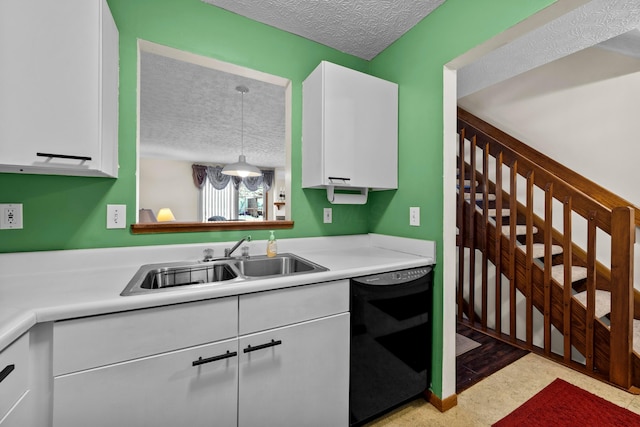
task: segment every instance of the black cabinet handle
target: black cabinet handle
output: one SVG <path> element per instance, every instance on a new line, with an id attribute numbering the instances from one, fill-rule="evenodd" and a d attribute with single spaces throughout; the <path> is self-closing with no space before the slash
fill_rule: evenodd
<path id="1" fill-rule="evenodd" d="M 42 157 L 54 158 L 71 159 L 87 161 L 91 161 L 92 159 L 93 158 L 87 156 L 83 156 L 67 155 L 63 154 L 41 153 L 39 152 L 35 155 Z"/>
<path id="2" fill-rule="evenodd" d="M 13 364 L 9 364 L 11 365 L 7 365 L 0 373 L 0 382 L 1 382 L 15 369 L 15 365 Z"/>
<path id="3" fill-rule="evenodd" d="M 226 353 L 221 355 L 215 356 L 209 358 L 205 358 L 199 357 L 199 359 L 195 361 L 192 362 L 192 366 L 196 366 L 208 363 L 233 357 L 237 356 L 237 352 L 233 352 L 227 351 Z"/>
<path id="4" fill-rule="evenodd" d="M 271 347 L 272 347 L 283 344 L 281 340 L 277 340 L 277 341 L 272 339 L 270 343 L 268 343 L 252 347 L 252 346 L 248 345 L 247 348 L 243 349 L 243 352 L 246 353 Z"/>
<path id="5" fill-rule="evenodd" d="M 346 181 L 350 181 L 350 178 L 340 177 L 329 177 L 327 178 L 331 181 L 336 180 Z"/>

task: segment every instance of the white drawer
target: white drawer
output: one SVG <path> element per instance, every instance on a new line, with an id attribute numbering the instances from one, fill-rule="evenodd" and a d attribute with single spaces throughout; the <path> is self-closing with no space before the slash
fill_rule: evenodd
<path id="1" fill-rule="evenodd" d="M 335 281 L 244 295 L 240 295 L 239 335 L 247 334 L 322 317 L 349 311 L 349 281 L 345 280 Z"/>
<path id="2" fill-rule="evenodd" d="M 54 376 L 101 366 L 211 342 L 237 336 L 238 324 L 237 317 L 237 296 L 224 298 L 103 315 L 56 322 L 53 329 L 53 372 Z"/>
<path id="3" fill-rule="evenodd" d="M 24 394 L 28 388 L 29 344 L 29 333 L 25 333 L 8 347 L 0 353 L 0 372 L 3 373 L 0 377 L 5 377 L 0 383 L 0 420 L 3 419 L 8 412 L 13 406 Z"/>

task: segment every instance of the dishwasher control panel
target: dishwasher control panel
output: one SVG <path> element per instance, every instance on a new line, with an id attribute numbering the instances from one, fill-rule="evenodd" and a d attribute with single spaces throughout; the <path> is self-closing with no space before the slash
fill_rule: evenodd
<path id="1" fill-rule="evenodd" d="M 355 278 L 351 280 L 370 285 L 391 285 L 415 281 L 420 279 L 428 274 L 432 269 L 432 267 L 428 266 L 427 267 L 415 268 L 405 270 L 390 272 Z"/>

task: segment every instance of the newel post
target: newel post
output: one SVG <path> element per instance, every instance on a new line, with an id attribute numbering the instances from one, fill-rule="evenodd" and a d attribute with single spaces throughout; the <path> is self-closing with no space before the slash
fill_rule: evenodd
<path id="1" fill-rule="evenodd" d="M 610 381 L 618 386 L 629 389 L 631 385 L 631 375 L 633 327 L 633 272 L 635 233 L 634 210 L 629 207 L 619 207 L 612 210 L 611 240 L 611 306 L 610 351 Z"/>

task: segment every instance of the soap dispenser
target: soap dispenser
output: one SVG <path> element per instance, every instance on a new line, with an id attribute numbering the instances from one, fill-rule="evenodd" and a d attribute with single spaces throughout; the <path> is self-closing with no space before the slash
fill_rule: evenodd
<path id="1" fill-rule="evenodd" d="M 274 235 L 274 231 L 270 231 L 270 234 L 267 245 L 267 256 L 270 257 L 275 257 L 277 254 L 277 244 L 276 239 Z"/>

